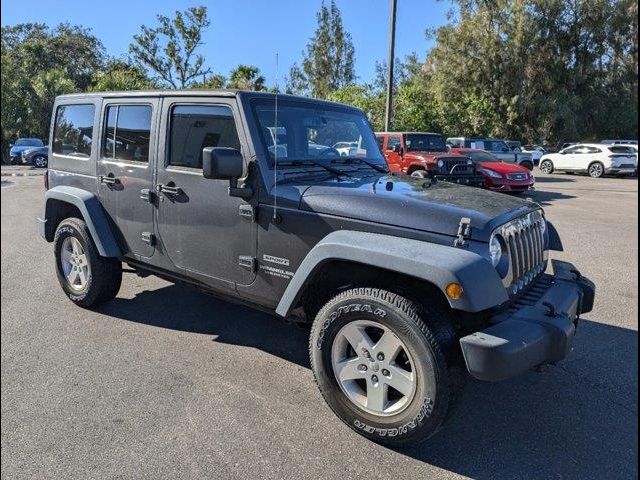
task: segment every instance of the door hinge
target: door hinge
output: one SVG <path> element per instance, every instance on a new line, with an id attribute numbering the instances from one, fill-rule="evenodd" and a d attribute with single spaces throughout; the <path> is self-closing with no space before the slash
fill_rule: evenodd
<path id="1" fill-rule="evenodd" d="M 240 267 L 255 273 L 257 266 L 257 260 L 255 257 L 251 256 L 241 256 L 243 255 L 239 256 L 239 263 Z"/>
<path id="2" fill-rule="evenodd" d="M 148 203 L 153 203 L 154 192 L 150 189 L 141 189 L 140 192 L 140 199 Z"/>
<path id="3" fill-rule="evenodd" d="M 145 243 L 151 246 L 155 245 L 155 241 L 156 239 L 155 235 L 150 232 L 142 232 L 141 235 L 141 240 Z"/>
<path id="4" fill-rule="evenodd" d="M 254 219 L 254 210 L 253 206 L 247 204 L 243 204 L 239 206 L 239 215 L 243 218 L 245 218 L 253 221 Z"/>

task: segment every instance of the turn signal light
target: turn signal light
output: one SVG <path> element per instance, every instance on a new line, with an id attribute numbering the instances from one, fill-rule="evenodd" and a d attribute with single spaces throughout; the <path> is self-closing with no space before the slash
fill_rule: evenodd
<path id="1" fill-rule="evenodd" d="M 449 298 L 456 300 L 461 298 L 463 294 L 463 289 L 461 285 L 457 283 L 450 283 L 446 288 L 446 293 Z"/>

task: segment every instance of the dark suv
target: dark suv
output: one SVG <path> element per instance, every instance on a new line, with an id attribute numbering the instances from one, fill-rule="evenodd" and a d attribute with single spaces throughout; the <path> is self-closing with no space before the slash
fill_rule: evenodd
<path id="1" fill-rule="evenodd" d="M 550 250 L 561 250 L 560 238 L 538 204 L 452 183 L 389 173 L 365 114 L 350 106 L 283 95 L 231 91 L 191 90 L 67 95 L 55 99 L 44 209 L 38 221 L 40 234 L 54 246 L 56 272 L 64 293 L 76 304 L 86 308 L 114 298 L 120 288 L 123 262 L 142 276 L 151 274 L 311 325 L 309 358 L 318 387 L 331 409 L 351 428 L 377 442 L 407 446 L 431 436 L 440 427 L 464 384 L 466 370 L 480 380 L 500 380 L 518 375 L 538 365 L 561 360 L 570 351 L 579 315 L 592 309 L 595 288 L 570 264 L 552 259 L 553 273 L 546 273 Z M 349 144 L 341 153 L 333 146 Z"/>

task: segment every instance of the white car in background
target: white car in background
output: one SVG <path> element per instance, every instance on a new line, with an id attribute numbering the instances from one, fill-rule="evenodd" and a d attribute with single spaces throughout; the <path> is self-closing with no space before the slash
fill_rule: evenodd
<path id="1" fill-rule="evenodd" d="M 566 148 L 557 153 L 543 155 L 540 161 L 540 171 L 549 174 L 555 171 L 585 173 L 594 178 L 599 178 L 605 174 L 624 175 L 634 175 L 637 171 L 637 153 L 633 153 L 628 148 L 618 145 L 580 143 Z"/>

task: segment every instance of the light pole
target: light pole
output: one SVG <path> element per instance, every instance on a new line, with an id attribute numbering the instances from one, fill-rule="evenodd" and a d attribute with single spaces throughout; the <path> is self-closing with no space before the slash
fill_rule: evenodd
<path id="1" fill-rule="evenodd" d="M 391 10 L 389 32 L 387 71 L 386 111 L 385 116 L 385 131 L 391 131 L 391 121 L 393 109 L 392 103 L 393 87 L 394 54 L 395 42 L 396 5 L 397 4 L 397 0 L 391 0 Z"/>

